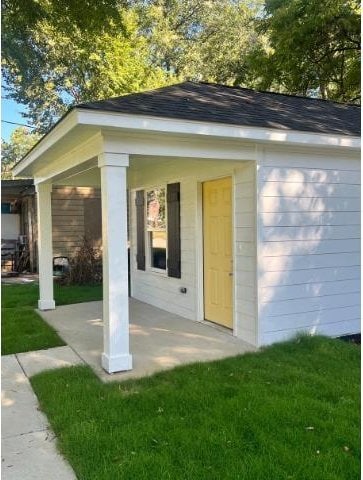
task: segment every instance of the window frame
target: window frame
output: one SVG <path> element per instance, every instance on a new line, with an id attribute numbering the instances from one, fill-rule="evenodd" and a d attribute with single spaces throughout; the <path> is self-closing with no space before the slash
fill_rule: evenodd
<path id="1" fill-rule="evenodd" d="M 168 277 L 168 268 L 167 264 L 168 256 L 168 228 L 167 205 L 167 184 L 164 183 L 148 187 L 144 189 L 145 219 L 145 255 L 146 259 L 145 266 L 147 271 L 163 276 Z M 158 268 L 152 266 L 152 257 L 151 253 L 152 249 L 150 232 L 157 231 L 163 231 L 165 230 L 149 229 L 148 226 L 148 203 L 147 199 L 148 193 L 158 189 L 159 190 L 164 189 L 165 193 L 165 223 L 166 245 L 165 249 L 166 261 L 165 269 Z"/>

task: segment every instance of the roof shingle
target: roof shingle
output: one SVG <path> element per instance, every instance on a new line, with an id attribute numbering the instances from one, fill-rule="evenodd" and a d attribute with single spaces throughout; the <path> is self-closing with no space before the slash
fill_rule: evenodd
<path id="1" fill-rule="evenodd" d="M 262 92 L 239 87 L 232 87 L 216 84 L 189 82 L 182 83 L 150 91 L 81 104 L 77 108 L 141 115 L 208 122 L 214 122 L 241 126 L 260 127 L 327 134 L 334 134 L 356 136 L 360 136 L 360 109 L 358 105 L 345 104 L 317 99 L 267 92 Z"/>

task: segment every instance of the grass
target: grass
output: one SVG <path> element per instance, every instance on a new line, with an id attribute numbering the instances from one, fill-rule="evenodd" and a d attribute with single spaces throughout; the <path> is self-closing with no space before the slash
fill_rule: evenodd
<path id="1" fill-rule="evenodd" d="M 352 344 L 322 337 L 301 337 L 291 342 L 275 345 L 260 352 L 215 362 L 185 366 L 147 378 L 120 383 L 102 384 L 88 367 L 76 367 L 41 373 L 30 380 L 43 408 L 58 438 L 58 445 L 73 467 L 78 479 L 139 479 L 278 480 L 291 479 L 300 480 L 354 480 L 360 478 L 360 348 Z"/>
<path id="2" fill-rule="evenodd" d="M 6 308 L 2 309 L 2 315 L 1 330 L 2 334 L 1 343 L 1 353 L 4 355 L 49 348 L 59 346 L 65 345 L 64 341 L 58 336 L 54 329 L 47 325 L 31 307 L 22 307 L 20 308 Z"/>
<path id="3" fill-rule="evenodd" d="M 80 286 L 76 285 L 68 286 L 63 286 L 56 284 L 54 286 L 54 293 L 56 305 L 62 305 L 85 302 L 102 300 L 102 285 L 92 285 Z M 8 308 L 23 306 L 30 306 L 36 309 L 39 296 L 39 289 L 38 284 L 35 283 L 31 284 L 12 284 L 2 285 L 2 291 L 3 295 L 2 302 L 2 306 Z"/>
<path id="4" fill-rule="evenodd" d="M 33 309 L 37 307 L 38 293 L 38 284 L 30 284 L 22 285 L 2 285 L 2 321 L 1 330 L 2 336 L 1 343 L 2 355 L 49 348 L 64 345 L 63 341 L 57 334 L 54 329 L 47 324 L 42 319 Z M 55 285 L 55 300 L 57 305 L 62 305 L 102 299 L 102 286 L 63 286 Z"/>

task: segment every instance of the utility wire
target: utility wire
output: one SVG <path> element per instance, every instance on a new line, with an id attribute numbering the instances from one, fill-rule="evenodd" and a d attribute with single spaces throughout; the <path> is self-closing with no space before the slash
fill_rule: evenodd
<path id="1" fill-rule="evenodd" d="M 5 120 L 1 120 L 1 122 L 15 125 L 23 126 L 33 129 L 36 127 L 27 124 L 19 123 Z"/>

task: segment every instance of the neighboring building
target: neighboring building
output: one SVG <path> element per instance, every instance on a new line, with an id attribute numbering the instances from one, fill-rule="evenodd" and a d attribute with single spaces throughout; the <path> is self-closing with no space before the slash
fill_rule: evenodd
<path id="1" fill-rule="evenodd" d="M 73 108 L 28 154 L 15 169 L 16 175 L 31 176 L 38 182 L 41 232 L 40 309 L 54 308 L 50 265 L 52 256 L 49 200 L 51 190 L 60 186 L 85 186 L 102 188 L 104 283 L 104 343 L 103 366 L 108 372 L 131 369 L 127 288 L 127 190 L 130 202 L 129 214 L 131 295 L 140 300 L 195 321 L 211 321 L 230 328 L 234 335 L 257 347 L 286 339 L 301 331 L 336 336 L 360 332 L 360 107 L 327 101 L 200 83 L 186 82 L 153 91 L 83 104 Z"/>
<path id="2" fill-rule="evenodd" d="M 32 180 L 23 179 L 19 180 L 1 180 L 1 242 L 2 264 L 2 270 L 9 271 L 14 270 L 18 252 L 26 245 L 29 252 L 29 262 L 31 272 L 36 270 L 37 246 L 34 240 L 36 237 L 36 220 L 34 206 L 34 186 Z"/>
<path id="3" fill-rule="evenodd" d="M 69 258 L 73 256 L 81 244 L 84 236 L 90 240 L 96 248 L 101 246 L 101 205 L 99 189 L 83 187 L 58 187 L 53 190 L 51 199 L 53 212 L 52 221 L 53 257 L 64 256 Z M 25 244 L 29 250 L 30 271 L 37 272 L 37 212 L 35 188 L 32 180 L 1 180 L 1 225 L 2 253 L 21 247 Z"/>

